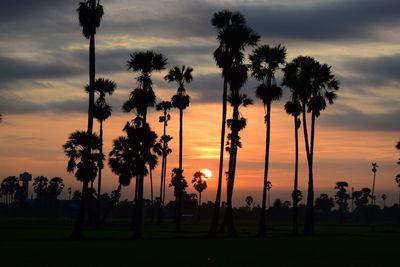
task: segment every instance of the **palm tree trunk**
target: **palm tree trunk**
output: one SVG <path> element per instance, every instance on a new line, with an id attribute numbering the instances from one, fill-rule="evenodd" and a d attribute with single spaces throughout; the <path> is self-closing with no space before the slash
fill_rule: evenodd
<path id="1" fill-rule="evenodd" d="M 374 172 L 373 178 L 372 193 L 371 191 L 372 197 L 372 203 L 374 206 L 375 202 L 375 197 L 374 192 L 375 184 L 376 172 Z"/>
<path id="2" fill-rule="evenodd" d="M 163 152 L 162 159 L 161 175 L 160 182 L 160 190 L 159 195 L 158 212 L 158 217 L 157 222 L 158 224 L 162 223 L 163 217 L 163 196 L 164 175 L 165 161 L 165 156 Z"/>
<path id="3" fill-rule="evenodd" d="M 201 192 L 199 192 L 199 196 L 198 211 L 198 221 L 200 221 L 200 218 L 201 214 L 200 216 L 201 212 L 200 214 L 201 210 Z"/>
<path id="4" fill-rule="evenodd" d="M 219 163 L 218 182 L 217 189 L 216 198 L 212 220 L 209 232 L 209 237 L 215 237 L 217 229 L 219 217 L 220 208 L 221 200 L 222 185 L 223 167 L 224 158 L 225 138 L 225 129 L 227 109 L 227 87 L 228 83 L 227 78 L 224 78 L 223 92 L 222 103 L 222 123 L 221 127 L 220 148 L 220 158 Z"/>
<path id="5" fill-rule="evenodd" d="M 135 219 L 136 223 L 135 224 L 135 237 L 138 238 L 142 238 L 143 214 L 143 198 L 144 178 L 143 176 L 139 176 L 139 182 L 138 187 L 139 185 L 137 203 L 136 205 L 137 215 Z"/>
<path id="6" fill-rule="evenodd" d="M 183 109 L 181 109 L 179 110 L 180 114 L 180 121 L 179 140 L 179 168 L 181 172 L 181 175 L 183 175 L 182 161 L 183 141 Z M 181 189 L 179 193 L 179 195 L 177 199 L 177 203 L 178 207 L 177 206 L 176 226 L 176 231 L 179 232 L 181 231 L 182 203 L 182 197 L 183 193 Z"/>
<path id="7" fill-rule="evenodd" d="M 295 139 L 295 167 L 294 184 L 293 205 L 293 233 L 294 235 L 298 235 L 298 122 L 298 117 L 294 115 L 294 119 Z"/>
<path id="8" fill-rule="evenodd" d="M 314 144 L 315 122 L 315 115 L 312 111 L 311 133 L 310 148 L 308 155 L 308 166 L 309 170 L 308 189 L 307 197 L 306 212 L 304 230 L 305 235 L 314 235 L 314 200 L 313 177 L 313 154 Z M 306 133 L 307 133 L 305 117 L 304 113 L 306 109 L 304 107 L 303 114 L 303 124 L 305 128 L 305 138 L 307 137 Z"/>
<path id="9" fill-rule="evenodd" d="M 102 171 L 102 167 L 100 167 L 98 173 L 98 180 L 97 197 L 96 216 L 96 227 L 99 228 L 100 226 L 101 203 L 100 199 L 101 193 L 101 189 Z M 100 141 L 100 153 L 102 156 L 103 152 L 103 122 L 104 121 L 100 120 L 100 131 L 99 135 Z"/>
<path id="10" fill-rule="evenodd" d="M 266 211 L 267 191 L 268 173 L 269 163 L 269 159 L 270 137 L 270 123 L 271 107 L 271 103 L 267 103 L 266 125 L 266 146 L 265 155 L 264 176 L 264 184 L 263 189 L 262 206 L 259 224 L 259 230 L 258 235 L 261 236 L 265 236 L 266 234 L 265 224 L 266 222 Z"/>
<path id="11" fill-rule="evenodd" d="M 154 206 L 153 189 L 153 184 L 152 171 L 149 167 L 150 184 L 151 196 L 151 222 L 154 222 Z"/>

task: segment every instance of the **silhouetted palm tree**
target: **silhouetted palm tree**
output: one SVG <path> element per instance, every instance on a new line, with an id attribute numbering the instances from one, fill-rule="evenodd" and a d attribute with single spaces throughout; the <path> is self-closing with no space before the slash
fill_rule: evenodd
<path id="1" fill-rule="evenodd" d="M 166 131 L 168 125 L 168 121 L 171 119 L 170 112 L 172 107 L 172 103 L 168 101 L 163 101 L 156 105 L 156 110 L 164 112 L 159 118 L 159 122 L 163 123 L 163 136 L 161 136 L 159 143 L 155 147 L 155 151 L 157 154 L 162 156 L 161 178 L 160 181 L 160 193 L 158 207 L 159 205 L 158 223 L 161 223 L 163 219 L 163 208 L 165 197 L 166 176 L 167 162 L 167 157 L 172 151 L 168 146 L 169 141 L 171 141 L 172 137 L 168 135 Z"/>
<path id="2" fill-rule="evenodd" d="M 179 67 L 175 66 L 174 68 L 170 69 L 168 74 L 163 78 L 169 82 L 177 82 L 178 86 L 177 93 L 171 98 L 172 106 L 179 109 L 179 125 L 180 123 L 179 132 L 179 168 L 181 172 L 175 174 L 178 175 L 183 173 L 182 159 L 183 157 L 183 110 L 187 108 L 190 102 L 190 98 L 185 89 L 185 83 L 189 83 L 193 80 L 192 74 L 193 68 L 184 66 Z M 181 232 L 181 216 L 182 202 L 183 196 L 178 195 L 177 202 L 176 230 Z"/>
<path id="3" fill-rule="evenodd" d="M 254 201 L 252 196 L 247 196 L 245 199 L 246 204 L 249 210 L 250 210 L 251 206 L 252 205 Z"/>
<path id="4" fill-rule="evenodd" d="M 376 164 L 378 163 L 372 163 L 373 180 L 372 189 L 372 204 L 375 204 L 375 201 L 376 197 L 374 193 L 375 185 L 376 176 L 377 168 L 380 167 Z"/>
<path id="5" fill-rule="evenodd" d="M 205 174 L 199 171 L 198 171 L 194 173 L 192 181 L 193 186 L 195 190 L 199 193 L 198 210 L 198 219 L 200 222 L 201 203 L 202 205 L 201 199 L 201 195 L 203 191 L 207 188 L 207 184 L 205 178 L 204 180 Z"/>
<path id="6" fill-rule="evenodd" d="M 294 118 L 295 145 L 295 153 L 294 188 L 292 193 L 293 207 L 293 234 L 296 235 L 298 234 L 298 205 L 299 201 L 298 176 L 298 169 L 299 153 L 298 142 L 299 144 L 298 135 L 298 131 L 301 125 L 301 121 L 299 117 L 301 113 L 301 105 L 299 99 L 299 85 L 298 80 L 296 74 L 296 66 L 292 63 L 288 63 L 283 69 L 284 75 L 282 85 L 287 86 L 291 92 L 291 96 L 289 101 L 285 105 L 285 111 Z"/>
<path id="7" fill-rule="evenodd" d="M 333 188 L 335 189 L 339 190 L 338 191 L 335 196 L 336 203 L 337 203 L 339 207 L 340 221 L 341 225 L 343 222 L 343 217 L 344 213 L 348 211 L 348 200 L 350 199 L 350 195 L 348 195 L 346 191 L 346 187 L 348 187 L 348 183 L 343 181 L 339 182 L 337 182 L 335 187 Z"/>
<path id="8" fill-rule="evenodd" d="M 291 62 L 290 75 L 298 86 L 299 98 L 302 109 L 302 120 L 304 135 L 307 160 L 309 173 L 308 182 L 308 187 L 306 211 L 304 229 L 305 235 L 310 235 L 314 234 L 314 196 L 313 163 L 316 118 L 320 116 L 321 112 L 326 108 L 326 100 L 332 105 L 336 97 L 335 91 L 339 89 L 338 83 L 331 71 L 331 67 L 325 64 L 321 64 L 312 57 L 299 56 Z M 309 139 L 307 124 L 307 112 L 311 114 L 310 138 Z"/>
<path id="9" fill-rule="evenodd" d="M 77 10 L 80 24 L 82 28 L 82 33 L 86 39 L 89 39 L 89 93 L 88 116 L 88 125 L 87 132 L 89 136 L 93 133 L 94 102 L 95 65 L 95 37 L 96 31 L 99 26 L 104 13 L 103 6 L 99 4 L 99 1 L 93 0 L 85 0 L 80 2 Z M 87 199 L 87 189 L 89 181 L 94 179 L 83 179 L 82 188 L 82 196 L 79 213 L 76 222 L 71 238 L 76 239 L 83 239 L 83 234 L 82 232 L 86 205 L 84 203 Z M 92 148 L 89 146 L 86 152 L 87 156 L 83 157 L 89 161 L 84 165 L 89 166 L 90 157 Z"/>
<path id="10" fill-rule="evenodd" d="M 1 181 L 0 188 L 1 194 L 6 196 L 6 204 L 8 205 L 14 201 L 15 201 L 15 194 L 18 190 L 20 186 L 19 185 L 19 181 L 18 177 L 14 176 L 9 176 L 5 178 Z"/>
<path id="11" fill-rule="evenodd" d="M 63 179 L 59 177 L 53 177 L 49 182 L 47 189 L 48 194 L 50 199 L 54 201 L 55 200 L 56 200 L 63 190 L 65 186 L 63 182 Z"/>
<path id="12" fill-rule="evenodd" d="M 383 207 L 386 207 L 386 203 L 387 195 L 386 194 L 382 194 L 381 197 L 383 201 Z"/>
<path id="13" fill-rule="evenodd" d="M 228 74 L 228 78 L 230 86 L 230 93 L 228 100 L 233 108 L 232 119 L 228 120 L 227 124 L 231 131 L 228 135 L 227 151 L 229 152 L 229 159 L 227 176 L 227 206 L 222 227 L 221 228 L 222 231 L 226 226 L 228 231 L 228 235 L 232 236 L 236 236 L 236 232 L 233 217 L 233 206 L 232 202 L 234 185 L 236 170 L 237 151 L 241 146 L 239 132 L 246 127 L 246 119 L 242 117 L 239 111 L 240 107 L 246 107 L 254 102 L 245 94 L 241 94 L 240 90 L 247 80 L 247 67 L 241 64 L 237 64 L 230 69 Z"/>
<path id="14" fill-rule="evenodd" d="M 100 149 L 100 142 L 98 136 L 95 134 L 89 134 L 88 132 L 78 131 L 74 131 L 69 137 L 67 142 L 63 146 L 65 155 L 69 158 L 67 168 L 67 172 L 74 172 L 76 178 L 84 184 L 83 188 L 82 197 L 80 201 L 80 207 L 78 217 L 71 237 L 74 239 L 84 239 L 82 230 L 86 209 L 86 199 L 88 192 L 88 184 L 95 179 L 100 164 L 102 164 L 103 156 L 99 151 Z M 91 154 L 87 154 L 89 150 Z"/>
<path id="15" fill-rule="evenodd" d="M 100 78 L 95 81 L 95 91 L 98 92 L 99 96 L 95 103 L 94 110 L 94 117 L 99 121 L 100 127 L 99 131 L 100 145 L 100 153 L 103 154 L 103 122 L 111 116 L 112 109 L 110 105 L 108 105 L 105 99 L 106 94 L 112 95 L 116 88 L 116 84 L 112 80 Z M 101 191 L 102 175 L 103 164 L 99 165 L 98 178 L 97 196 L 101 195 Z M 96 221 L 97 227 L 99 227 L 101 210 L 100 209 L 100 198 L 98 196 L 96 205 Z"/>
<path id="16" fill-rule="evenodd" d="M 269 45 L 262 45 L 254 50 L 250 57 L 249 56 L 251 63 L 250 68 L 254 77 L 262 83 L 257 88 L 256 93 L 257 97 L 261 99 L 266 109 L 265 117 L 266 129 L 266 146 L 264 172 L 264 181 L 262 203 L 259 226 L 258 235 L 263 236 L 265 235 L 266 208 L 267 196 L 267 189 L 269 162 L 270 135 L 271 119 L 271 103 L 280 99 L 282 95 L 282 90 L 276 83 L 275 74 L 280 65 L 284 64 L 286 56 L 286 48 L 280 45 L 271 48 Z"/>
<path id="17" fill-rule="evenodd" d="M 125 131 L 126 135 L 114 140 L 113 148 L 109 155 L 109 164 L 113 172 L 119 176 L 119 183 L 123 186 L 128 186 L 132 178 L 136 177 L 138 187 L 135 198 L 136 200 L 134 212 L 134 220 L 133 224 L 135 228 L 135 235 L 138 239 L 142 237 L 142 215 L 143 201 L 144 177 L 148 174 L 150 169 L 154 169 L 157 163 L 157 156 L 150 151 L 155 144 L 157 137 L 156 133 L 150 129 L 149 125 L 143 121 L 145 120 L 139 116 L 127 123 L 123 130 Z"/>
<path id="18" fill-rule="evenodd" d="M 39 177 L 35 177 L 32 184 L 34 192 L 35 192 L 38 199 L 43 200 L 46 198 L 47 189 L 49 180 L 48 179 L 47 177 L 41 176 L 37 176 Z"/>
<path id="19" fill-rule="evenodd" d="M 138 73 L 137 80 L 138 87 L 131 92 L 130 97 L 123 105 L 123 110 L 127 112 L 136 111 L 137 119 L 141 117 L 142 121 L 138 125 L 149 127 L 147 123 L 147 109 L 155 105 L 156 96 L 153 90 L 151 75 L 153 71 L 160 71 L 164 69 L 167 62 L 167 59 L 161 54 L 150 51 L 144 52 L 136 52 L 130 55 L 130 59 L 128 62 L 128 68 Z M 136 180 L 135 193 L 135 198 L 134 202 L 135 208 L 134 216 L 139 217 L 137 222 L 141 224 L 142 210 L 143 201 L 141 199 L 139 202 L 137 198 L 140 194 L 143 198 L 143 194 L 138 191 L 143 187 L 144 175 L 138 175 Z M 150 150 L 146 153 L 150 154 Z M 149 169 L 151 173 L 152 168 Z M 151 150 L 151 147 L 147 148 Z"/>
<path id="20" fill-rule="evenodd" d="M 400 174 L 397 174 L 395 178 L 395 181 L 398 186 L 399 190 L 399 206 L 400 204 Z M 400 149 L 400 141 L 396 144 L 396 147 L 399 151 Z M 396 163 L 400 165 L 400 159 L 399 157 L 399 161 Z"/>
<path id="21" fill-rule="evenodd" d="M 222 103 L 222 117 L 220 149 L 220 155 L 217 190 L 214 211 L 209 232 L 209 237 L 215 237 L 218 223 L 221 200 L 222 187 L 223 165 L 225 141 L 225 129 L 227 109 L 227 97 L 228 79 L 227 74 L 234 61 L 242 62 L 244 56 L 243 52 L 246 46 L 252 46 L 256 45 L 260 37 L 255 33 L 246 25 L 246 21 L 243 15 L 238 12 L 233 12 L 226 10 L 215 13 L 211 21 L 212 25 L 218 30 L 217 38 L 219 42 L 219 46 L 214 52 L 214 58 L 218 67 L 222 69 L 222 76 L 224 77 Z"/>

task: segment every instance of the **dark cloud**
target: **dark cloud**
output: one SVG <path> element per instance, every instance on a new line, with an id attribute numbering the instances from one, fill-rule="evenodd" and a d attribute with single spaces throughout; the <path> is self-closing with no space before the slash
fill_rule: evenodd
<path id="1" fill-rule="evenodd" d="M 391 112 L 370 114 L 364 113 L 349 107 L 345 107 L 341 106 L 340 109 L 342 113 L 338 114 L 322 114 L 320 119 L 318 119 L 318 123 L 321 122 L 321 124 L 337 128 L 341 128 L 354 130 L 369 131 L 393 131 L 397 132 L 400 131 L 400 127 L 399 120 L 400 109 L 397 109 Z"/>
<path id="2" fill-rule="evenodd" d="M 400 83 L 400 54 L 396 54 L 392 55 L 378 57 L 368 58 L 357 58 L 357 57 L 348 59 L 343 62 L 343 66 L 350 71 L 359 75 L 359 78 L 354 79 L 356 83 L 360 84 L 361 83 L 372 85 L 391 85 Z M 345 82 L 353 82 L 348 80 Z"/>
<path id="3" fill-rule="evenodd" d="M 74 64 L 70 64 L 66 62 L 58 61 L 54 60 L 53 62 L 45 63 L 39 61 L 16 59 L 5 57 L 0 55 L 0 85 L 3 85 L 11 82 L 18 81 L 22 79 L 26 80 L 27 79 L 44 79 L 66 77 L 79 74 L 86 70 L 86 66 Z M 3 88 L 0 86 L 0 90 Z"/>

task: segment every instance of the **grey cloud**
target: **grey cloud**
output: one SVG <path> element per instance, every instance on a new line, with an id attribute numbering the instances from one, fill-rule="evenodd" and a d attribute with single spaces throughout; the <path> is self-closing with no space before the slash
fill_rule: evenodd
<path id="1" fill-rule="evenodd" d="M 352 108 L 342 106 L 340 109 L 343 113 L 339 114 L 322 114 L 321 118 L 318 121 L 327 126 L 333 126 L 338 128 L 342 128 L 354 130 L 371 131 L 400 131 L 400 127 L 399 120 L 400 109 L 397 109 L 391 112 L 378 114 L 369 114 L 363 113 Z"/>

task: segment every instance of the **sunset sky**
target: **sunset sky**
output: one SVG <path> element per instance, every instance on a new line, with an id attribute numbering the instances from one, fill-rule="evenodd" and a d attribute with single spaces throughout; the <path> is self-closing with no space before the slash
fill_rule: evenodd
<path id="1" fill-rule="evenodd" d="M 339 96 L 335 104 L 328 107 L 317 121 L 315 157 L 315 184 L 317 193 L 326 192 L 333 197 L 336 181 L 347 181 L 355 190 L 372 186 L 371 162 L 378 162 L 376 189 L 378 204 L 382 204 L 381 193 L 387 193 L 389 205 L 398 200 L 394 177 L 400 170 L 396 162 L 400 155 L 394 146 L 400 137 L 400 34 L 400 0 L 212 0 L 101 0 L 105 13 L 96 37 L 96 76 L 115 80 L 118 90 L 108 99 L 113 107 L 112 117 L 105 122 L 105 152 L 110 151 L 112 140 L 122 134 L 122 126 L 134 116 L 121 111 L 122 104 L 136 86 L 135 75 L 127 70 L 126 64 L 131 52 L 151 50 L 164 54 L 168 59 L 167 69 L 152 76 L 158 100 L 168 100 L 176 90 L 175 84 L 169 84 L 162 79 L 170 67 L 183 64 L 193 67 L 194 81 L 186 87 L 192 101 L 184 115 L 184 173 L 189 183 L 194 172 L 207 167 L 214 172 L 202 199 L 214 201 L 218 168 L 222 86 L 221 71 L 215 65 L 212 55 L 217 46 L 216 31 L 211 25 L 210 20 L 214 13 L 223 9 L 241 12 L 246 18 L 249 26 L 262 37 L 260 44 L 283 44 L 288 50 L 287 62 L 300 55 L 314 56 L 319 62 L 329 64 L 340 83 Z M 82 36 L 76 10 L 79 0 L 3 0 L 0 12 L 0 112 L 4 116 L 0 127 L 0 178 L 28 171 L 35 176 L 62 177 L 67 187 L 80 188 L 73 175 L 66 172 L 67 159 L 63 153 L 62 147 L 71 132 L 86 129 L 88 97 L 82 88 L 88 83 L 88 41 Z M 243 148 L 238 151 L 237 177 L 235 188 L 235 205 L 244 205 L 245 196 L 252 195 L 258 205 L 261 199 L 265 146 L 264 108 L 254 93 L 257 82 L 252 77 L 242 90 L 252 97 L 256 104 L 242 110 L 242 115 L 248 119 L 248 125 L 242 133 Z M 290 97 L 285 87 L 282 100 L 274 103 L 272 110 L 270 177 L 273 187 L 271 191 L 271 198 L 289 199 L 293 185 L 294 143 L 293 119 L 284 112 L 283 105 Z M 174 137 L 171 143 L 173 153 L 168 160 L 168 171 L 177 166 L 178 136 L 178 113 L 173 111 L 168 133 Z M 306 199 L 307 172 L 303 136 L 300 130 L 300 186 Z M 104 177 L 104 189 L 108 192 L 116 188 L 118 179 L 106 165 Z M 150 125 L 160 136 L 163 127 L 158 121 L 158 115 L 153 108 L 150 115 Z M 132 198 L 134 187 L 124 188 L 123 198 Z M 154 174 L 155 185 L 159 183 L 159 166 Z M 167 198 L 172 199 L 172 190 L 168 190 Z M 148 178 L 145 197 L 149 197 Z M 191 184 L 188 192 L 195 192 Z"/>

